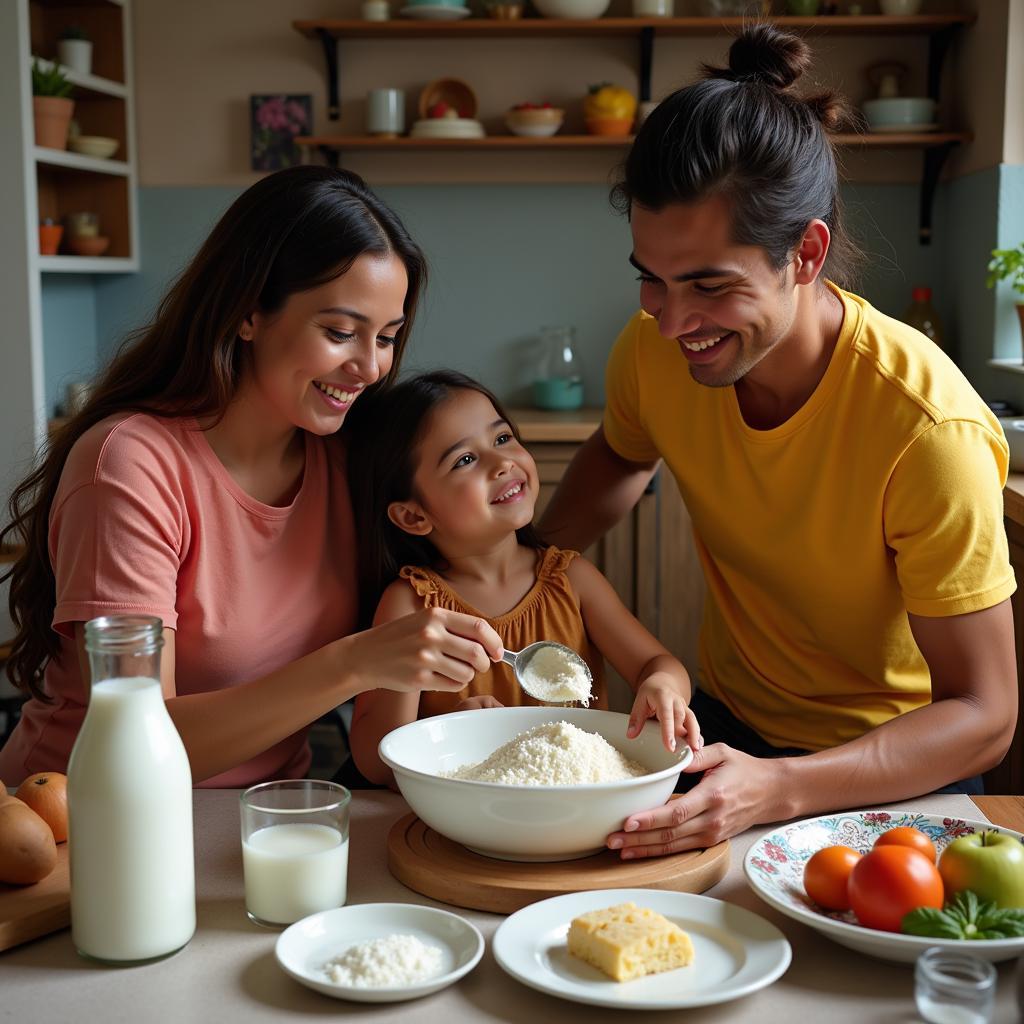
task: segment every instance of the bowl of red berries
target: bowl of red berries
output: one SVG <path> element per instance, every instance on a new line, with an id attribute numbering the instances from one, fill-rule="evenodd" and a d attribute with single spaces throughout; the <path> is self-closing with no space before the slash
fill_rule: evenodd
<path id="1" fill-rule="evenodd" d="M 565 111 L 546 102 L 538 103 L 525 102 L 518 104 L 505 113 L 505 124 L 511 133 L 518 136 L 539 137 L 546 137 L 554 135 L 562 125 Z"/>

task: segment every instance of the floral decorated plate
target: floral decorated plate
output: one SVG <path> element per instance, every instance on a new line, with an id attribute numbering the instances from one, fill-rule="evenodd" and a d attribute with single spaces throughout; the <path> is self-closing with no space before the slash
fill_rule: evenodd
<path id="1" fill-rule="evenodd" d="M 929 938 L 881 931 L 860 926 L 852 912 L 825 912 L 810 900 L 802 887 L 805 862 L 818 850 L 829 845 L 843 845 L 868 853 L 878 836 L 892 827 L 909 826 L 921 830 L 933 840 L 939 853 L 956 838 L 980 831 L 998 831 L 1024 841 L 1022 834 L 982 822 L 949 818 L 931 814 L 877 811 L 848 811 L 785 824 L 756 839 L 743 861 L 747 881 L 758 896 L 785 915 L 816 930 L 843 945 L 868 955 L 899 962 L 914 962 L 925 949 L 935 946 L 957 948 L 996 963 L 1024 955 L 1024 937 L 993 940 L 961 940 Z"/>

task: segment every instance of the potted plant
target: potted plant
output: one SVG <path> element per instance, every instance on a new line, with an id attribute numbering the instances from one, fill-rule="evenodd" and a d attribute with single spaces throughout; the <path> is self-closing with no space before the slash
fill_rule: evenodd
<path id="1" fill-rule="evenodd" d="M 33 108 L 36 144 L 42 147 L 64 150 L 67 146 L 68 131 L 75 103 L 68 97 L 73 87 L 57 64 L 45 68 L 33 59 L 32 70 Z"/>
<path id="2" fill-rule="evenodd" d="M 1012 287 L 1019 297 L 1016 306 L 1021 325 L 1022 341 L 1024 341 L 1024 241 L 1013 249 L 993 250 L 991 254 L 992 258 L 988 266 L 987 286 L 993 288 L 1000 280 L 1009 280 Z"/>
<path id="3" fill-rule="evenodd" d="M 69 25 L 62 30 L 58 37 L 58 58 L 60 63 L 77 72 L 84 74 L 91 74 L 92 60 L 92 43 L 84 29 L 77 25 Z"/>

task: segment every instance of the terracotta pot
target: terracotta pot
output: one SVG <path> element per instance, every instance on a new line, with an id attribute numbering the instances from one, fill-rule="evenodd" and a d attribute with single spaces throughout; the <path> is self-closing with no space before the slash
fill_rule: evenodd
<path id="1" fill-rule="evenodd" d="M 33 108 L 36 144 L 42 147 L 65 150 L 67 146 L 68 131 L 74 107 L 74 101 L 68 98 L 34 96 L 33 101 Z"/>
<path id="2" fill-rule="evenodd" d="M 62 225 L 56 224 L 40 224 L 38 229 L 39 231 L 39 250 L 41 255 L 56 255 L 58 251 L 61 239 L 64 229 Z"/>

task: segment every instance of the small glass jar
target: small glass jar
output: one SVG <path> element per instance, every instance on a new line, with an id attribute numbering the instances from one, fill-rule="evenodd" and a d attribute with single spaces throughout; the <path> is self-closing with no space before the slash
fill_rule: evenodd
<path id="1" fill-rule="evenodd" d="M 994 1007 L 997 972 L 991 963 L 970 954 L 942 947 L 930 947 L 917 959 L 915 970 L 915 1001 L 921 1017 L 931 1024 L 986 1024 L 991 1020 Z"/>
<path id="2" fill-rule="evenodd" d="M 541 331 L 540 341 L 541 355 L 536 378 L 533 385 L 534 404 L 539 408 L 551 410 L 579 409 L 583 403 L 583 376 L 582 364 L 575 345 L 575 329 L 571 327 L 543 327 Z"/>

